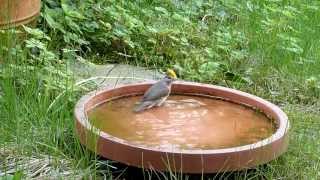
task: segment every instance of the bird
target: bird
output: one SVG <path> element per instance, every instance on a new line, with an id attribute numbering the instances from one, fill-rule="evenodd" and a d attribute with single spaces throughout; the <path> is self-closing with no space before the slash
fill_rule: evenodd
<path id="1" fill-rule="evenodd" d="M 165 77 L 154 84 L 146 91 L 141 99 L 136 106 L 135 106 L 133 111 L 137 113 L 141 112 L 156 106 L 160 106 L 163 104 L 170 94 L 171 90 L 171 86 L 173 82 L 173 81 L 177 79 L 176 73 L 171 69 L 168 69 Z"/>

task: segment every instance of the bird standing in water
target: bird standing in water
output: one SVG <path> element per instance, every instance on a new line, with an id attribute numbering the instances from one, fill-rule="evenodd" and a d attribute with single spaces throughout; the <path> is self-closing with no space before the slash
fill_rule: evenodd
<path id="1" fill-rule="evenodd" d="M 169 95 L 171 91 L 171 87 L 172 83 L 177 77 L 174 71 L 170 69 L 168 69 L 165 77 L 161 80 L 152 85 L 145 93 L 142 98 L 138 104 L 134 109 L 134 112 L 141 112 L 145 110 L 149 109 L 156 106 L 161 106 L 167 98 Z"/>

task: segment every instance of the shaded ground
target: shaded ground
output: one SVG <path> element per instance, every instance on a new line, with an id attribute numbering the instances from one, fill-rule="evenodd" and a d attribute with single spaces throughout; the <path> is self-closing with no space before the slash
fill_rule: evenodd
<path id="1" fill-rule="evenodd" d="M 117 85 L 133 83 L 157 80 L 163 77 L 163 75 L 155 70 L 150 70 L 146 68 L 142 67 L 133 66 L 133 65 L 118 64 L 98 65 L 90 63 L 82 63 L 78 61 L 78 62 L 71 64 L 71 70 L 73 71 L 73 75 L 76 79 L 76 81 L 79 81 L 96 77 L 104 77 L 107 79 L 101 79 L 93 80 L 102 87 L 109 86 L 115 86 Z"/>

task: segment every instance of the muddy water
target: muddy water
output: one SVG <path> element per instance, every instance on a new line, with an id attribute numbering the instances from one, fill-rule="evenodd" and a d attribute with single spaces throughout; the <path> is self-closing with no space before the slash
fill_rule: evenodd
<path id="1" fill-rule="evenodd" d="M 244 106 L 229 102 L 206 97 L 174 95 L 169 97 L 162 107 L 155 108 L 141 113 L 136 113 L 132 112 L 134 105 L 141 97 L 128 97 L 119 99 L 105 103 L 95 108 L 88 113 L 90 121 L 99 129 L 109 134 L 128 141 L 133 144 L 141 146 L 172 150 L 177 149 L 214 149 L 232 147 L 249 144 L 253 143 L 268 137 L 275 131 L 275 125 L 263 114 Z"/>

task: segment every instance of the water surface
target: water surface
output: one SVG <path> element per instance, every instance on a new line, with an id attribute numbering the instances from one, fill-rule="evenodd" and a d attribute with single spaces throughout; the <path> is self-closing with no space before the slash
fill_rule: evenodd
<path id="1" fill-rule="evenodd" d="M 172 150 L 177 149 L 214 149 L 232 147 L 249 144 L 253 143 L 268 137 L 275 131 L 275 124 L 263 114 L 245 106 L 225 101 L 206 97 L 178 95 L 174 95 L 169 97 L 162 107 L 155 108 L 139 113 L 134 113 L 132 110 L 135 104 L 141 97 L 137 96 L 121 98 L 103 104 L 88 112 L 90 121 L 99 129 L 111 135 L 122 139 L 128 141 L 133 144 L 141 146 Z"/>

